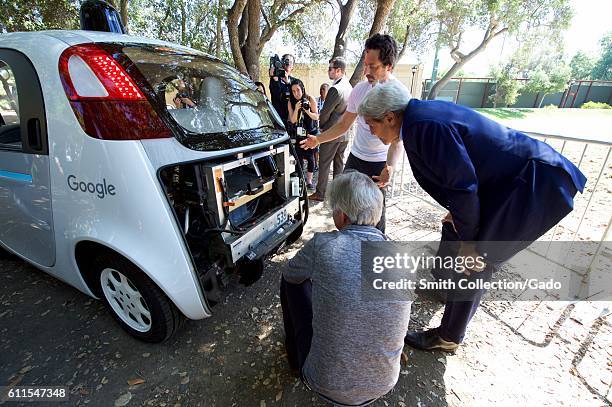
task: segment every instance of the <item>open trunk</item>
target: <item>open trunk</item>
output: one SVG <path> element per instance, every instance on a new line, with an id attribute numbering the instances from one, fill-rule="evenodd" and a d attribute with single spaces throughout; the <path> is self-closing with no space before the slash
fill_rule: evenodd
<path id="1" fill-rule="evenodd" d="M 249 284 L 257 280 L 261 274 L 261 258 L 274 252 L 286 242 L 290 243 L 300 235 L 307 211 L 304 183 L 289 144 L 283 143 L 263 150 L 215 160 L 168 166 L 160 171 L 160 178 L 186 240 L 209 300 L 214 303 L 218 300 L 218 289 L 228 275 L 235 272 L 240 274 L 242 283 Z"/>

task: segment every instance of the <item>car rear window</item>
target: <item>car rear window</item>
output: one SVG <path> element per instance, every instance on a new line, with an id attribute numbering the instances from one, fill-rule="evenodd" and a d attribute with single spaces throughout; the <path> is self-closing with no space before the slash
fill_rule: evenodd
<path id="1" fill-rule="evenodd" d="M 206 142 L 226 135 L 228 140 L 240 140 L 235 143 L 212 143 L 213 147 L 232 147 L 248 144 L 258 130 L 277 132 L 284 130 L 280 118 L 264 95 L 258 92 L 253 82 L 228 65 L 207 56 L 167 47 L 137 44 L 123 46 L 121 51 L 138 69 L 143 78 L 134 78 L 138 81 L 146 81 L 145 86 L 154 92 L 158 109 L 168 113 L 168 117 L 189 135 L 216 135 L 207 138 L 195 137 L 199 145 L 205 144 L 204 149 L 209 149 Z M 256 136 L 254 141 L 266 141 Z"/>

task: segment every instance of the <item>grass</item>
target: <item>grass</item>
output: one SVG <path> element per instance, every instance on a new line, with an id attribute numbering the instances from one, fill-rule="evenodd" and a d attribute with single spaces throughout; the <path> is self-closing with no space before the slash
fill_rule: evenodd
<path id="1" fill-rule="evenodd" d="M 517 109 L 511 108 L 489 108 L 485 109 L 475 109 L 483 113 L 492 118 L 503 119 L 510 119 L 525 118 L 530 113 L 534 112 L 534 109 L 518 108 Z"/>
<path id="2" fill-rule="evenodd" d="M 547 134 L 598 140 L 612 142 L 612 110 L 600 109 L 550 109 L 544 108 L 536 109 L 495 108 L 497 109 L 475 109 L 481 113 L 507 126 L 518 130 L 535 132 Z"/>

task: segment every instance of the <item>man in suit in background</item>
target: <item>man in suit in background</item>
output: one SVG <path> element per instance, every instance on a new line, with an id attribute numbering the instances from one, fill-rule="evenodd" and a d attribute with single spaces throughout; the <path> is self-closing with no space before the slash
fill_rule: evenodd
<path id="1" fill-rule="evenodd" d="M 325 131 L 334 125 L 344 113 L 347 107 L 348 99 L 352 90 L 349 80 L 345 77 L 346 63 L 342 58 L 336 57 L 330 61 L 328 69 L 328 78 L 334 82 L 327 93 L 319 118 L 320 130 Z M 344 153 L 348 144 L 348 134 L 351 130 L 342 136 L 330 142 L 321 144 L 319 154 L 319 167 L 318 180 L 315 192 L 309 196 L 310 200 L 323 202 L 328 182 L 330 167 L 333 161 L 333 177 L 335 178 L 343 172 L 344 160 Z"/>

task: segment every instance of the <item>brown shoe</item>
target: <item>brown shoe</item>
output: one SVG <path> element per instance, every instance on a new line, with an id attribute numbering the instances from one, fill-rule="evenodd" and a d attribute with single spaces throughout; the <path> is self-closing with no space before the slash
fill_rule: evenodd
<path id="1" fill-rule="evenodd" d="M 319 195 L 316 192 L 308 196 L 309 201 L 310 200 L 317 201 L 321 202 L 324 201 L 324 198 Z"/>
<path id="2" fill-rule="evenodd" d="M 436 328 L 424 331 L 410 331 L 405 335 L 404 343 L 414 348 L 424 350 L 439 350 L 452 353 L 456 351 L 460 344 L 445 340 L 439 336 Z"/>

